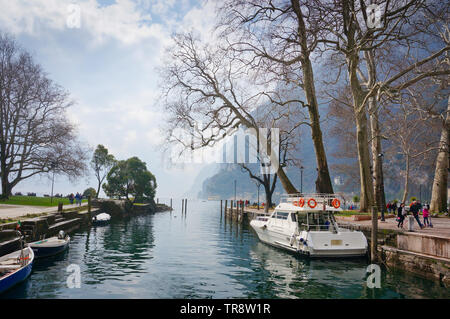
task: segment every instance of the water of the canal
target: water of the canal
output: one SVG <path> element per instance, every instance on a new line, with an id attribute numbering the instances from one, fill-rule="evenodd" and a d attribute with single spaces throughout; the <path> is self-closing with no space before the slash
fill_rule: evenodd
<path id="1" fill-rule="evenodd" d="M 35 262 L 31 276 L 24 282 L 4 294 L 0 298 L 450 298 L 450 292 L 438 283 L 413 276 L 403 272 L 382 270 L 381 289 L 369 289 L 366 284 L 368 260 L 307 260 L 260 243 L 249 225 L 238 225 L 221 218 L 218 202 L 197 202 L 189 201 L 187 217 L 182 216 L 178 206 L 175 211 L 128 218 L 124 220 L 114 220 L 106 226 L 81 229 L 72 235 L 72 240 L 69 250 L 59 256 Z M 81 272 L 81 288 L 68 288 L 67 279 L 72 273 L 67 271 L 67 267 L 72 264 L 79 265 Z"/>

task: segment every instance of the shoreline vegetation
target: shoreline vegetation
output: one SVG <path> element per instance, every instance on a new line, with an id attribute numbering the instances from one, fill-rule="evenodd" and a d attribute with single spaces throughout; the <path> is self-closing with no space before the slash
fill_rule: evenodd
<path id="1" fill-rule="evenodd" d="M 53 200 L 49 197 L 25 196 L 15 195 L 10 197 L 7 199 L 0 199 L 0 204 L 15 205 L 38 206 L 49 207 L 53 207 L 53 206 L 57 207 L 59 202 L 61 202 L 65 205 L 70 205 L 70 200 L 66 197 L 53 197 Z M 82 200 L 82 202 L 87 202 L 87 198 L 86 200 Z"/>

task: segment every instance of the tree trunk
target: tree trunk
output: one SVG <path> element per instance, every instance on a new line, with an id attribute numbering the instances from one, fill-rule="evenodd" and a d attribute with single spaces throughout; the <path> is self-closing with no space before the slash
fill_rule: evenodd
<path id="1" fill-rule="evenodd" d="M 370 168 L 370 154 L 368 145 L 367 130 L 367 119 L 365 110 L 360 112 L 356 115 L 357 143 L 360 174 L 361 193 L 360 196 L 360 211 L 364 212 L 368 212 L 373 205 L 374 200 L 373 191 L 373 186 Z"/>
<path id="2" fill-rule="evenodd" d="M 374 196 L 372 178 L 370 167 L 370 155 L 368 143 L 368 133 L 366 109 L 364 104 L 365 97 L 365 93 L 361 87 L 357 74 L 357 69 L 359 61 L 359 57 L 354 53 L 350 53 L 347 57 L 348 73 L 350 85 L 352 93 L 356 124 L 358 158 L 360 173 L 360 184 L 361 188 L 360 201 L 360 211 L 367 212 L 370 210 L 374 202 Z"/>
<path id="3" fill-rule="evenodd" d="M 99 194 L 101 186 L 101 182 L 99 182 L 98 187 L 97 194 L 96 192 L 96 197 L 94 198 L 98 199 L 99 198 Z"/>
<path id="4" fill-rule="evenodd" d="M 406 161 L 405 174 L 404 191 L 402 201 L 405 204 L 407 199 L 409 187 L 409 176 L 410 164 L 410 160 L 409 155 L 406 155 Z"/>
<path id="5" fill-rule="evenodd" d="M 316 193 L 333 193 L 333 189 L 329 172 L 326 155 L 323 142 L 322 134 L 320 126 L 320 118 L 318 110 L 318 105 L 314 83 L 314 77 L 311 63 L 309 58 L 306 58 L 302 63 L 304 90 L 307 101 L 311 127 L 311 131 L 315 153 L 318 172 L 316 183 Z"/>
<path id="6" fill-rule="evenodd" d="M 437 156 L 434 180 L 433 182 L 432 193 L 430 208 L 431 212 L 440 212 L 447 211 L 448 189 L 448 180 L 449 158 L 450 124 L 450 100 L 449 98 L 448 103 L 446 118 L 442 129 L 439 147 L 439 151 Z"/>
<path id="7" fill-rule="evenodd" d="M 371 139 L 372 155 L 373 177 L 373 185 L 375 197 L 375 206 L 377 206 L 379 212 L 385 211 L 386 207 L 386 202 L 385 198 L 384 185 L 383 171 L 382 164 L 382 156 L 378 155 L 383 153 L 382 152 L 380 132 L 378 115 L 378 111 L 376 108 L 376 103 L 374 98 L 369 98 L 369 104 L 371 129 L 372 141 Z"/>
<path id="8" fill-rule="evenodd" d="M 333 189 L 329 172 L 326 155 L 324 147 L 320 125 L 320 118 L 318 110 L 318 105 L 315 86 L 313 70 L 310 58 L 310 54 L 311 52 L 307 42 L 309 31 L 306 26 L 304 20 L 304 15 L 301 9 L 300 2 L 298 1 L 291 0 L 291 4 L 298 21 L 297 32 L 300 40 L 301 56 L 302 54 L 301 64 L 303 80 L 303 84 L 302 89 L 304 90 L 308 106 L 311 127 L 311 131 L 316 158 L 317 170 L 318 174 L 316 182 L 316 192 L 321 193 L 333 193 Z"/>
<path id="9" fill-rule="evenodd" d="M 264 212 L 267 213 L 268 213 L 269 208 L 272 206 L 272 193 L 270 189 L 270 185 L 264 185 L 265 191 L 266 204 L 264 208 Z"/>
<path id="10" fill-rule="evenodd" d="M 1 176 L 2 192 L 0 198 L 4 199 L 8 199 L 11 194 L 11 185 L 8 180 L 8 176 L 6 168 L 6 165 L 2 165 Z"/>
<path id="11" fill-rule="evenodd" d="M 298 193 L 297 189 L 296 189 L 287 176 L 281 166 L 279 166 L 277 172 L 278 177 L 281 182 L 284 189 L 288 194 L 293 194 Z"/>

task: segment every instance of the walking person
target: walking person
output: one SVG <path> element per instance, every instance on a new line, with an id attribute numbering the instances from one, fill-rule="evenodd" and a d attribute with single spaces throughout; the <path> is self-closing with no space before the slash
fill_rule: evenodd
<path id="1" fill-rule="evenodd" d="M 426 205 L 423 209 L 423 221 L 425 228 L 426 226 L 431 227 L 431 224 L 429 218 L 429 211 L 427 206 Z"/>
<path id="2" fill-rule="evenodd" d="M 74 195 L 72 192 L 69 196 L 70 205 L 71 204 L 73 204 L 74 200 Z"/>
<path id="3" fill-rule="evenodd" d="M 405 217 L 407 213 L 406 209 L 405 208 L 405 204 L 403 203 L 401 203 L 397 209 L 397 217 L 398 223 L 397 227 L 400 228 L 400 227 L 403 228 L 403 225 Z"/>
<path id="4" fill-rule="evenodd" d="M 81 206 L 82 202 L 83 196 L 84 195 L 80 194 L 79 199 L 79 204 L 78 202 L 79 206 Z"/>
<path id="5" fill-rule="evenodd" d="M 419 225 L 419 227 L 422 229 L 424 227 L 420 221 L 419 216 L 419 212 L 421 208 L 421 204 L 417 201 L 413 201 L 411 204 L 410 209 L 414 217 Z"/>
<path id="6" fill-rule="evenodd" d="M 77 192 L 75 196 L 75 200 L 77 205 L 79 204 L 80 198 L 80 194 Z"/>

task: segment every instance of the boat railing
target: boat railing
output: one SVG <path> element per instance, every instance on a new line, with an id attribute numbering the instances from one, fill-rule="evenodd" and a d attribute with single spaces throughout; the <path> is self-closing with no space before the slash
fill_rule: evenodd
<path id="1" fill-rule="evenodd" d="M 326 205 L 331 206 L 334 199 L 337 199 L 342 202 L 346 200 L 340 195 L 336 194 L 306 193 L 296 193 L 294 194 L 285 194 L 281 196 L 281 198 L 280 202 L 283 203 L 292 203 L 295 201 L 299 200 L 299 198 L 304 198 L 305 202 L 309 200 L 310 199 L 314 199 L 319 207 L 319 205 Z"/>
<path id="2" fill-rule="evenodd" d="M 301 226 L 303 226 L 307 229 L 310 230 L 315 230 L 313 229 L 319 230 L 323 230 L 328 231 L 326 230 L 331 230 L 333 229 L 333 225 L 331 223 L 329 224 L 311 224 L 301 223 Z"/>

